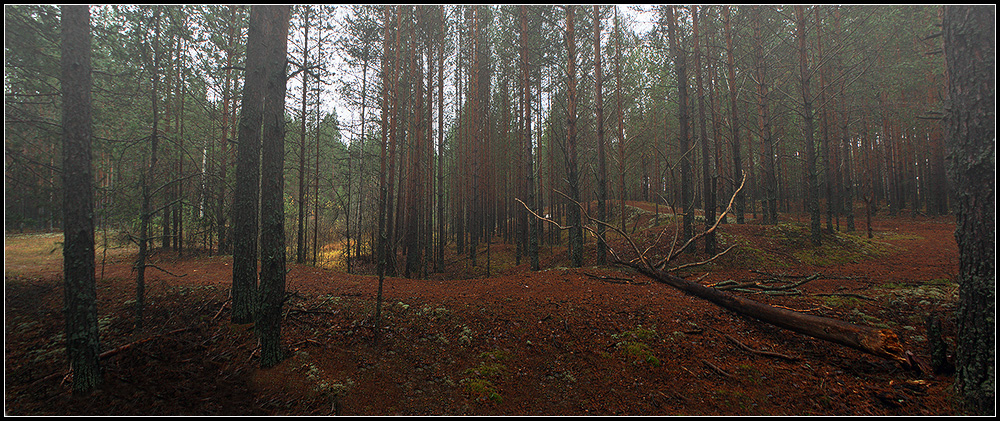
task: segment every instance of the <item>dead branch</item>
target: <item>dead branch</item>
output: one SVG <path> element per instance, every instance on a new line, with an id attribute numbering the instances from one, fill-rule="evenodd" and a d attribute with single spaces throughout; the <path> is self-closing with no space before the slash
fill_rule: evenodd
<path id="1" fill-rule="evenodd" d="M 734 244 L 723 251 L 714 255 L 710 258 L 702 261 L 685 264 L 675 267 L 667 269 L 667 271 L 674 271 L 690 267 L 699 266 L 704 265 L 711 262 L 725 254 L 736 246 Z"/>
<path id="2" fill-rule="evenodd" d="M 860 294 L 848 293 L 816 293 L 814 294 L 809 294 L 812 296 L 839 296 L 856 298 L 863 299 L 869 301 L 874 301 L 874 299 Z"/>
<path id="3" fill-rule="evenodd" d="M 740 186 L 733 194 L 726 209 L 709 229 L 689 239 L 683 246 L 655 264 L 650 261 L 630 237 L 619 229 L 603 221 L 590 218 L 585 209 L 580 203 L 560 192 L 565 197 L 576 203 L 589 221 L 601 224 L 622 236 L 637 254 L 636 258 L 626 261 L 620 258 L 608 244 L 609 253 L 614 257 L 613 263 L 628 266 L 656 281 L 671 286 L 691 295 L 708 301 L 723 308 L 773 325 L 809 336 L 842 345 L 897 362 L 903 367 L 920 370 L 920 366 L 907 356 L 893 330 L 856 325 L 835 319 L 805 314 L 784 308 L 779 308 L 737 296 L 678 277 L 663 268 L 692 242 L 715 230 L 722 219 L 730 212 L 734 199 L 745 184 L 746 178 L 746 173 Z M 786 293 L 795 287 L 815 279 L 819 276 L 813 275 L 798 283 L 783 287 L 765 287 L 771 289 L 766 293 Z M 517 200 L 535 217 L 564 229 L 558 224 L 533 212 L 523 201 Z M 726 373 L 708 363 L 704 362 L 718 371 Z M 583 227 L 594 233 L 590 227 Z M 606 241 L 597 235 L 600 241 Z"/>
<path id="4" fill-rule="evenodd" d="M 783 359 L 790 361 L 796 361 L 800 359 L 799 357 L 791 356 L 775 352 L 766 351 L 758 350 L 752 348 L 740 342 L 733 337 L 727 334 L 722 335 L 737 345 L 744 350 L 755 354 Z"/>
<path id="5" fill-rule="evenodd" d="M 105 359 L 132 348 L 138 345 L 152 341 L 159 338 L 183 332 L 195 329 L 195 327 L 187 327 L 174 330 L 137 341 L 117 347 L 117 348 L 104 352 L 99 355 L 99 359 Z"/>
<path id="6" fill-rule="evenodd" d="M 142 266 L 144 266 L 144 267 L 156 269 L 169 275 L 176 277 L 182 277 L 187 276 L 187 274 L 183 274 L 181 275 L 175 274 L 167 270 L 153 264 L 148 264 L 148 263 Z M 133 271 L 137 270 L 139 268 L 137 267 L 133 267 Z"/>
<path id="7" fill-rule="evenodd" d="M 638 283 L 633 279 L 629 278 L 625 278 L 606 276 L 601 276 L 588 273 L 584 272 L 580 272 L 589 277 L 607 282 L 620 284 L 639 285 L 643 285 L 648 283 Z"/>
<path id="8" fill-rule="evenodd" d="M 702 232 L 690 238 L 679 248 L 671 253 L 653 266 L 655 268 L 659 270 L 664 268 L 666 264 L 670 262 L 686 249 L 691 244 L 701 238 L 715 231 L 721 222 L 731 211 L 734 200 L 745 184 L 747 174 L 744 173 L 740 186 L 733 194 L 725 210 L 720 215 L 709 229 Z"/>
<path id="9" fill-rule="evenodd" d="M 702 362 L 715 371 L 721 375 L 728 378 L 733 378 L 733 375 L 729 373 L 709 362 L 705 360 L 702 360 Z"/>

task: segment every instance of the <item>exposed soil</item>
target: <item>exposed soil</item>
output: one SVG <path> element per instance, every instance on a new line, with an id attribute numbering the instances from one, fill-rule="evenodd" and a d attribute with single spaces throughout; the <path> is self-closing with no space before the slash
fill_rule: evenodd
<path id="1" fill-rule="evenodd" d="M 542 272 L 529 272 L 526 260 L 515 266 L 513 246 L 492 244 L 489 257 L 491 277 L 484 277 L 487 256 L 484 244 L 474 268 L 466 257 L 448 256 L 449 270 L 423 279 L 385 279 L 380 338 L 374 343 L 374 312 L 378 278 L 289 263 L 283 337 L 289 357 L 277 367 L 260 370 L 252 326 L 229 323 L 230 257 L 158 251 L 152 262 L 176 276 L 148 268 L 145 328 L 136 329 L 133 317 L 134 290 L 133 251 L 126 249 L 98 250 L 98 311 L 103 351 L 144 340 L 103 360 L 105 386 L 87 396 L 72 396 L 64 347 L 60 251 L 52 251 L 61 236 L 7 235 L 5 243 L 5 412 L 11 415 L 571 415 L 581 414 L 626 415 L 951 415 L 964 413 L 952 390 L 952 375 L 920 374 L 883 359 L 748 319 L 617 266 L 566 269 L 565 247 L 542 245 Z M 864 238 L 864 220 L 859 220 L 856 235 L 827 235 L 819 249 L 808 244 L 807 229 L 793 219 L 771 228 L 754 223 L 721 226 L 720 244 L 740 246 L 712 263 L 679 274 L 707 285 L 726 281 L 799 282 L 804 275 L 821 274 L 786 295 L 733 291 L 770 304 L 857 323 L 894 329 L 906 349 L 929 361 L 927 316 L 944 316 L 944 338 L 953 350 L 954 327 L 950 320 L 957 300 L 957 255 L 952 217 L 876 218 L 874 239 Z M 632 209 L 639 217 L 634 237 L 647 245 L 666 227 L 660 242 L 649 254 L 666 254 L 674 228 L 667 216 L 638 211 L 644 204 Z M 701 251 L 679 263 L 706 259 Z M 584 258 L 594 261 L 591 242 Z M 762 355 L 749 349 L 787 356 Z"/>

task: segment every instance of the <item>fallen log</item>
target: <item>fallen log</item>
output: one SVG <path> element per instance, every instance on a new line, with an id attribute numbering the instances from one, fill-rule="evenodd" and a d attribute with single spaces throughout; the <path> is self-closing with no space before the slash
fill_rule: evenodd
<path id="1" fill-rule="evenodd" d="M 708 301 L 730 311 L 782 328 L 812 337 L 856 349 L 875 356 L 895 361 L 905 368 L 927 372 L 926 364 L 902 348 L 896 335 L 892 330 L 856 325 L 840 320 L 806 314 L 783 308 L 776 307 L 734 295 L 684 279 L 669 272 L 678 268 L 664 269 L 678 254 L 673 251 L 656 263 L 651 261 L 627 233 L 607 222 L 591 218 L 583 205 L 563 194 L 579 207 L 586 220 L 603 226 L 619 234 L 636 253 L 636 257 L 626 261 L 606 242 L 613 263 L 631 267 L 655 281 L 669 285 L 691 295 Z M 714 231 L 730 211 L 735 197 L 745 184 L 746 178 L 744 173 L 743 181 L 730 199 L 729 204 L 711 227 L 689 239 L 679 250 L 683 250 L 695 240 Z M 563 229 L 567 229 L 551 219 L 540 216 L 519 199 L 515 199 L 534 217 Z M 708 260 L 694 264 L 704 264 L 731 250 L 732 246 Z M 592 232 L 600 240 L 605 241 L 590 227 L 583 224 L 582 228 Z M 813 280 L 815 276 L 810 276 L 794 286 Z"/>
<path id="2" fill-rule="evenodd" d="M 901 346 L 895 333 L 891 330 L 853 324 L 839 320 L 796 312 L 791 310 L 776 307 L 734 295 L 689 281 L 664 271 L 633 263 L 627 265 L 656 281 L 671 286 L 696 297 L 704 299 L 723 308 L 773 325 L 809 336 L 842 345 L 897 362 L 908 368 L 916 368 Z"/>

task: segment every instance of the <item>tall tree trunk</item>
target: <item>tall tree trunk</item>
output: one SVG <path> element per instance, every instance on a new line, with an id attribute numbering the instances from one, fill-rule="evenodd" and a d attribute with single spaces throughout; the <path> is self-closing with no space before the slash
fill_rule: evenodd
<path id="1" fill-rule="evenodd" d="M 811 217 L 810 230 L 810 238 L 813 245 L 817 246 L 821 245 L 821 232 L 820 213 L 818 203 L 818 189 L 816 163 L 816 156 L 814 140 L 814 119 L 812 107 L 812 100 L 809 87 L 809 82 L 811 75 L 811 71 L 808 67 L 807 60 L 806 20 L 804 6 L 795 6 L 796 30 L 796 37 L 798 42 L 799 72 L 802 101 L 801 113 L 804 120 L 806 163 L 806 204 Z"/>
<path id="2" fill-rule="evenodd" d="M 305 4 L 303 12 L 303 48 L 301 65 L 302 89 L 300 116 L 300 133 L 298 179 L 298 196 L 297 201 L 298 209 L 296 243 L 296 263 L 300 264 L 304 263 L 306 254 L 305 223 L 305 210 L 307 206 L 306 185 L 305 181 L 306 175 L 306 113 L 308 90 L 308 74 L 306 70 L 308 61 L 309 19 L 310 6 Z"/>
<path id="3" fill-rule="evenodd" d="M 160 47 L 159 43 L 160 27 L 160 10 L 157 6 L 153 11 L 154 31 L 154 39 L 152 49 L 153 58 L 151 65 L 152 83 L 151 100 L 152 122 L 152 132 L 150 138 L 150 157 L 149 166 L 142 171 L 141 178 L 140 232 L 137 260 L 134 267 L 136 271 L 136 298 L 135 307 L 136 327 L 140 329 L 143 325 L 143 315 L 145 304 L 145 275 L 146 263 L 150 241 L 150 228 L 152 216 L 151 205 L 152 197 L 149 184 L 154 177 L 153 175 L 158 159 L 159 112 L 158 108 L 159 104 L 158 92 L 159 86 L 159 59 Z"/>
<path id="4" fill-rule="evenodd" d="M 397 5 L 393 11 L 392 6 L 385 5 L 384 10 L 384 29 L 382 64 L 382 145 L 380 155 L 380 185 L 378 257 L 377 269 L 379 280 L 376 301 L 375 326 L 375 341 L 378 341 L 381 328 L 381 303 L 384 280 L 388 267 L 392 263 L 389 259 L 389 240 L 392 229 L 392 189 L 394 169 L 397 115 L 396 104 L 397 106 L 399 55 L 399 33 L 401 18 L 401 13 Z M 390 38 L 393 33 L 395 27 L 395 42 L 391 43 Z M 395 15 L 395 26 L 390 23 Z M 388 64 L 391 56 L 393 64 Z"/>
<path id="5" fill-rule="evenodd" d="M 272 31 L 263 35 L 270 40 L 264 53 L 266 82 L 263 99 L 262 118 L 261 215 L 261 259 L 259 307 L 255 327 L 261 345 L 260 362 L 262 368 L 273 367 L 285 357 L 281 342 L 281 311 L 285 297 L 285 271 L 286 265 L 283 196 L 284 186 L 283 166 L 284 162 L 286 71 L 286 57 L 290 7 L 284 6 L 255 6 L 267 8 L 265 19 L 271 22 L 265 26 Z"/>
<path id="6" fill-rule="evenodd" d="M 316 90 L 314 139 L 315 149 L 315 163 L 313 185 L 313 233 L 312 237 L 313 265 L 316 266 L 318 257 L 318 238 L 320 222 L 320 201 L 319 196 L 321 152 L 320 133 L 321 113 L 320 109 L 322 104 L 321 96 L 322 82 L 317 71 L 315 92 Z M 351 206 L 350 193 L 350 179 L 348 179 L 346 189 L 348 194 L 347 201 L 347 211 L 345 215 L 345 227 L 349 234 L 350 228 L 350 215 L 349 210 Z M 318 52 L 316 60 L 317 63 L 322 63 L 324 59 L 323 54 L 323 37 L 321 32 L 317 37 L 318 41 Z M 347 257 L 350 256 L 350 251 L 351 245 L 349 240 L 346 244 Z M 351 168 L 351 163 L 348 158 L 347 167 Z"/>
<path id="7" fill-rule="evenodd" d="M 64 240 L 63 257 L 65 332 L 67 353 L 74 375 L 72 385 L 74 394 L 87 393 L 101 385 L 103 381 L 99 359 L 100 343 L 96 304 L 94 237 L 94 210 L 92 162 L 91 46 L 89 6 L 61 6 L 61 41 L 62 142 L 63 226 Z"/>
<path id="8" fill-rule="evenodd" d="M 943 27 L 945 59 L 948 77 L 948 100 L 944 121 L 948 142 L 949 174 L 954 186 L 956 201 L 956 227 L 955 235 L 959 250 L 959 301 L 956 361 L 956 383 L 962 395 L 977 414 L 995 415 L 996 290 L 995 215 L 995 151 L 996 147 L 995 118 L 995 8 L 988 6 L 949 6 L 944 7 Z"/>
<path id="9" fill-rule="evenodd" d="M 531 67 L 528 46 L 528 26 L 527 7 L 522 4 L 519 8 L 520 26 L 520 35 L 521 83 L 523 122 L 522 132 L 524 137 L 523 141 L 524 159 L 526 167 L 526 183 L 525 188 L 527 196 L 527 204 L 537 213 L 539 209 L 535 199 L 533 146 L 532 137 L 532 115 L 531 111 L 532 103 L 530 76 Z M 539 234 L 537 219 L 528 217 L 528 250 L 531 270 L 539 271 Z"/>
<path id="10" fill-rule="evenodd" d="M 697 6 L 692 5 L 694 48 L 698 102 L 699 121 L 701 150 L 702 155 L 703 208 L 706 234 L 705 239 L 705 250 L 707 254 L 712 255 L 716 254 L 716 240 L 714 231 L 710 229 L 715 220 L 715 191 L 712 181 L 712 159 L 709 153 L 709 149 L 706 125 L 706 119 L 702 64 L 699 34 L 699 10 Z"/>
<path id="11" fill-rule="evenodd" d="M 595 86 L 596 91 L 595 98 L 597 125 L 598 171 L 598 219 L 604 222 L 608 220 L 606 211 L 607 193 L 607 180 L 603 100 L 603 75 L 601 57 L 601 14 L 599 5 L 593 6 L 594 14 L 594 58 Z M 607 263 L 607 246 L 605 242 L 605 228 L 604 224 L 598 224 L 597 231 L 598 238 L 597 243 L 597 265 L 603 265 Z"/>
<path id="12" fill-rule="evenodd" d="M 625 205 L 626 194 L 625 185 L 626 161 L 625 157 L 626 147 L 624 124 L 624 115 L 622 99 L 621 58 L 621 37 L 620 22 L 618 14 L 618 7 L 615 5 L 615 68 L 616 88 L 615 95 L 618 129 L 617 134 L 618 140 L 619 182 L 619 215 L 622 233 L 626 230 Z"/>
<path id="13" fill-rule="evenodd" d="M 470 238 L 469 251 L 469 257 L 473 266 L 476 266 L 476 256 L 479 238 L 482 230 L 484 207 L 481 203 L 480 196 L 480 154 L 483 132 L 481 125 L 482 116 L 480 114 L 481 93 L 480 68 L 481 63 L 480 56 L 480 36 L 479 27 L 480 21 L 479 12 L 480 6 L 474 4 L 473 9 L 472 26 L 471 75 L 469 83 L 470 91 L 470 111 L 472 136 L 469 138 L 472 176 L 471 181 L 471 206 L 468 214 Z"/>
<path id="14" fill-rule="evenodd" d="M 842 146 L 844 185 L 842 201 L 849 232 L 855 230 L 854 203 L 853 158 L 853 149 L 849 129 L 849 115 L 847 111 L 846 80 L 842 80 L 839 85 L 840 91 L 838 95 L 840 132 Z M 839 43 L 843 45 L 844 33 L 841 28 L 841 10 L 839 6 L 835 6 L 834 19 L 835 31 L 839 39 Z M 842 62 L 841 55 L 837 55 L 836 66 L 841 72 L 845 72 Z M 845 73 L 842 77 L 847 77 Z"/>
<path id="15" fill-rule="evenodd" d="M 227 39 L 226 58 L 226 73 L 223 90 L 222 134 L 220 141 L 220 162 L 217 181 L 219 187 L 216 205 L 215 227 L 217 231 L 218 251 L 221 255 L 231 249 L 229 231 L 226 226 L 228 213 L 225 208 L 226 186 L 229 154 L 229 144 L 231 140 L 231 126 L 236 126 L 234 115 L 235 101 L 231 86 L 232 78 L 233 57 L 235 53 L 237 19 L 236 6 L 229 5 L 230 19 L 228 23 L 229 34 Z"/>
<path id="16" fill-rule="evenodd" d="M 833 221 L 834 213 L 837 208 L 837 202 L 834 195 L 836 182 L 833 176 L 833 165 L 834 161 L 831 156 L 829 103 L 826 94 L 828 87 L 826 66 L 823 54 L 822 27 L 818 5 L 814 10 L 816 34 L 816 53 L 817 71 L 819 75 L 819 107 L 821 130 L 821 153 L 823 161 L 824 181 L 824 189 L 826 204 L 826 228 L 828 233 L 833 233 Z"/>
<path id="17" fill-rule="evenodd" d="M 688 81 L 686 65 L 686 53 L 683 49 L 674 14 L 674 6 L 666 6 L 669 44 L 674 56 L 674 64 L 677 80 L 678 98 L 679 140 L 681 175 L 681 201 L 683 212 L 682 243 L 693 237 L 694 210 L 692 170 L 689 156 L 691 148 L 689 130 L 688 93 Z M 686 250 L 691 251 L 695 249 L 693 242 Z"/>
<path id="18" fill-rule="evenodd" d="M 446 21 L 444 5 L 440 5 L 440 28 L 438 44 L 438 142 L 437 165 L 437 194 L 438 238 L 435 256 L 435 271 L 443 272 L 445 268 L 444 259 L 444 249 L 446 242 L 445 215 L 444 152 L 444 72 L 444 51 L 447 33 L 444 26 Z"/>
<path id="19" fill-rule="evenodd" d="M 405 243 L 406 260 L 404 270 L 404 277 L 411 278 L 415 272 L 419 277 L 421 256 L 420 235 L 420 224 L 423 217 L 423 195 L 422 158 L 424 135 L 424 112 L 423 99 L 424 95 L 423 72 L 423 62 L 417 59 L 422 57 L 416 33 L 416 23 L 411 20 L 409 34 L 411 49 L 409 53 L 410 61 L 410 71 L 408 72 L 413 90 L 411 97 L 411 126 L 412 130 L 409 137 L 411 141 L 409 174 L 407 180 Z"/>
<path id="20" fill-rule="evenodd" d="M 232 293 L 232 322 L 238 324 L 254 322 L 256 309 L 258 244 L 258 212 L 260 200 L 261 130 L 264 95 L 263 88 L 267 82 L 264 55 L 271 40 L 266 36 L 274 31 L 268 25 L 274 23 L 265 17 L 266 9 L 252 6 L 247 38 L 246 80 L 244 84 L 238 131 L 237 164 L 232 211 L 233 234 L 232 238 L 233 256 Z"/>
<path id="21" fill-rule="evenodd" d="M 739 135 L 739 125 L 735 71 L 729 6 L 723 6 L 726 44 L 727 64 L 727 83 L 729 87 L 731 145 L 733 160 L 732 190 L 737 192 L 734 204 L 734 210 L 736 217 L 736 223 L 744 224 L 745 196 L 742 190 L 738 190 L 738 184 L 743 177 Z"/>
<path id="22" fill-rule="evenodd" d="M 770 99 L 767 75 L 767 62 L 764 51 L 764 39 L 763 18 L 761 14 L 762 6 L 754 6 L 754 45 L 755 51 L 754 58 L 758 85 L 757 101 L 761 148 L 761 156 L 760 161 L 763 172 L 764 195 L 762 207 L 763 224 L 777 224 L 777 182 L 774 152 L 773 148 L 775 144 L 770 123 Z"/>
<path id="23" fill-rule="evenodd" d="M 574 20 L 575 8 L 572 4 L 566 8 L 566 32 L 565 39 L 568 53 L 567 64 L 567 78 L 568 108 L 567 123 L 568 129 L 567 152 L 567 177 L 569 184 L 569 198 L 577 203 L 570 204 L 568 211 L 570 258 L 571 267 L 581 267 L 583 263 L 583 245 L 581 208 L 576 204 L 580 202 L 580 194 L 577 155 L 577 102 L 576 57 L 575 26 Z"/>

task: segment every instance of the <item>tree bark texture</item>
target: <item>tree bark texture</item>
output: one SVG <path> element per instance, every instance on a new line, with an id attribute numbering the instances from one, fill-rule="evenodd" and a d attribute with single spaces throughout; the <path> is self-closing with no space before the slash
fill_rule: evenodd
<path id="1" fill-rule="evenodd" d="M 232 210 L 233 235 L 231 240 L 233 249 L 232 322 L 240 324 L 252 322 L 254 318 L 257 287 L 257 255 L 260 170 L 261 132 L 263 97 L 262 89 L 266 83 L 263 55 L 270 39 L 265 36 L 274 30 L 266 26 L 274 23 L 264 18 L 262 9 L 258 7 L 251 8 L 247 40 L 246 79 L 242 100 L 238 137 L 236 179 Z"/>
<path id="2" fill-rule="evenodd" d="M 577 157 L 577 101 L 576 56 L 575 23 L 574 24 L 575 7 L 571 5 L 566 7 L 566 33 L 565 37 L 568 55 L 567 61 L 568 107 L 567 174 L 569 185 L 569 195 L 572 200 L 579 202 L 580 198 L 579 189 L 579 177 Z M 570 206 L 568 212 L 570 263 L 572 267 L 581 267 L 583 263 L 583 235 L 581 211 L 578 206 Z"/>
<path id="3" fill-rule="evenodd" d="M 91 96 L 91 45 L 89 6 L 62 6 L 61 87 L 63 95 L 62 112 L 63 141 L 62 160 L 64 246 L 63 253 L 65 334 L 67 354 L 74 374 L 72 386 L 74 393 L 86 393 L 103 384 L 99 360 L 100 344 L 96 305 L 94 233 L 94 201 L 93 176 L 91 168 L 92 117 Z"/>
<path id="4" fill-rule="evenodd" d="M 995 147 L 995 8 L 988 6 L 945 6 L 943 19 L 944 47 L 948 78 L 948 99 L 944 121 L 948 153 L 948 172 L 955 191 L 957 225 L 955 235 L 959 250 L 959 305 L 956 362 L 956 382 L 961 393 L 978 414 L 995 415 L 996 290 L 995 249 Z"/>
<path id="5" fill-rule="evenodd" d="M 284 181 L 283 169 L 284 157 L 285 119 L 284 113 L 286 86 L 286 55 L 290 8 L 285 6 L 253 6 L 265 8 L 263 17 L 270 22 L 264 27 L 272 30 L 264 36 L 270 40 L 264 53 L 266 82 L 264 89 L 262 116 L 261 221 L 261 262 L 259 308 L 255 328 L 260 339 L 262 368 L 274 366 L 284 358 L 284 351 L 281 345 L 281 309 L 284 301 L 286 264 L 283 197 Z"/>
<path id="6" fill-rule="evenodd" d="M 597 121 L 598 163 L 598 218 L 603 221 L 608 220 L 606 207 L 607 197 L 607 179 L 603 100 L 603 76 L 601 56 L 601 14 L 599 5 L 593 6 L 594 16 L 594 58 L 596 115 Z M 598 225 L 597 233 L 599 238 L 597 244 L 597 264 L 602 265 L 607 263 L 607 246 L 605 242 L 605 225 Z"/>
<path id="7" fill-rule="evenodd" d="M 796 30 L 796 37 L 798 42 L 799 70 L 802 104 L 801 113 L 804 120 L 804 137 L 806 157 L 806 204 L 810 217 L 810 238 L 813 245 L 819 246 L 821 242 L 821 232 L 820 211 L 818 201 L 818 177 L 816 165 L 816 156 L 814 136 L 814 118 L 812 106 L 812 98 L 810 92 L 810 82 L 811 72 L 807 63 L 806 20 L 804 6 L 795 6 Z"/>
<path id="8" fill-rule="evenodd" d="M 674 6 L 666 6 L 669 44 L 674 56 L 674 66 L 677 79 L 678 101 L 679 146 L 681 174 L 681 203 L 683 211 L 682 227 L 682 242 L 693 237 L 694 212 L 693 181 L 690 157 L 690 148 L 688 97 L 688 81 L 686 65 L 686 54 L 682 46 L 683 42 L 678 31 L 674 10 Z M 691 244 L 688 250 L 693 251 L 695 244 Z"/>

